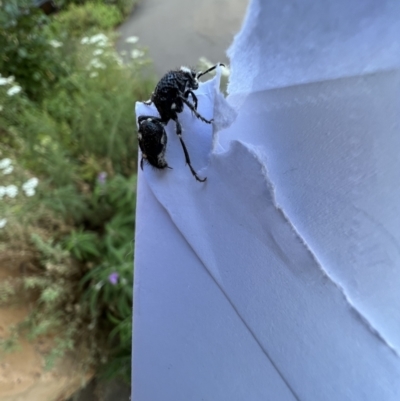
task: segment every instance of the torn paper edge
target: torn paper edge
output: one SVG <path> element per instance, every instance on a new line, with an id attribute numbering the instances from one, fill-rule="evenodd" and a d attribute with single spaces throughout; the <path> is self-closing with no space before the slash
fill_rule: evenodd
<path id="1" fill-rule="evenodd" d="M 241 141 L 232 141 L 230 145 L 231 147 L 233 142 L 238 142 L 242 144 L 257 161 L 260 165 L 262 174 L 264 178 L 268 191 L 270 192 L 272 201 L 277 211 L 281 213 L 285 220 L 310 254 L 322 273 L 340 292 L 352 311 L 365 326 L 386 346 L 398 357 L 400 357 L 400 353 L 372 323 L 355 305 L 343 287 L 323 268 L 322 264 L 318 259 L 316 255 L 302 236 L 283 209 L 277 202 L 275 194 L 275 187 L 269 177 L 265 161 L 266 157 L 263 151 L 262 147 L 256 147 Z"/>

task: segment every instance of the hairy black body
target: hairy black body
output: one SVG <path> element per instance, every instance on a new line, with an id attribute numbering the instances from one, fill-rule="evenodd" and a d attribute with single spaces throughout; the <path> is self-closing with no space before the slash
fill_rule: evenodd
<path id="1" fill-rule="evenodd" d="M 144 160 L 154 167 L 158 169 L 170 168 L 165 159 L 165 153 L 167 142 L 167 136 L 163 125 L 159 118 L 151 116 L 139 116 L 138 121 L 139 128 L 138 131 L 138 141 L 142 154 L 140 165 L 141 169 L 143 169 L 143 162 Z"/>
<path id="2" fill-rule="evenodd" d="M 199 114 L 197 111 L 198 100 L 194 92 L 199 86 L 198 79 L 202 76 L 215 69 L 219 65 L 215 65 L 204 72 L 196 72 L 186 67 L 182 67 L 178 70 L 170 71 L 163 76 L 156 86 L 150 100 L 144 103 L 148 105 L 154 104 L 160 116 L 156 124 L 153 120 L 150 124 L 155 124 L 150 131 L 157 130 L 158 134 L 152 133 L 153 137 L 163 138 L 162 130 L 165 134 L 164 126 L 161 131 L 161 126 L 166 124 L 171 120 L 175 121 L 176 127 L 176 132 L 180 140 L 182 148 L 184 152 L 186 162 L 197 181 L 204 182 L 207 178 L 201 179 L 192 167 L 188 151 L 182 137 L 182 127 L 178 119 L 178 114 L 182 112 L 186 104 L 196 117 L 208 124 L 212 123 L 212 120 L 208 120 Z M 143 132 L 151 129 L 145 124 L 146 129 L 142 129 Z M 146 155 L 147 160 L 153 165 L 150 161 L 148 153 Z M 152 146 L 155 152 L 157 151 L 155 145 Z M 153 154 L 153 161 L 158 154 Z M 159 167 L 157 164 L 156 168 L 164 168 L 169 166 Z M 144 140 L 142 132 L 142 141 Z M 188 97 L 191 97 L 191 102 Z M 142 151 L 143 152 L 142 146 L 140 146 Z"/>

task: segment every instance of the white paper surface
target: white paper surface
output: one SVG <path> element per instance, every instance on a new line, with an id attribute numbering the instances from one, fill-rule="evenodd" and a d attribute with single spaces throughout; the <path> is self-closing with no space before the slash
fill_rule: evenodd
<path id="1" fill-rule="evenodd" d="M 230 51 L 233 72 L 227 105 L 216 92 L 218 77 L 198 88 L 199 112 L 207 118 L 215 117 L 214 127 L 200 122 L 186 109 L 180 117 L 192 163 L 199 175 L 208 177 L 204 184 L 196 182 L 186 165 L 173 122 L 167 126 L 168 146 L 166 157 L 173 170 L 159 172 L 147 166 L 139 173 L 135 261 L 135 291 L 133 376 L 133 397 L 134 401 L 179 400 L 395 400 L 400 400 L 400 152 L 400 51 L 400 10 L 398 2 L 326 2 L 252 1 L 244 25 Z M 157 114 L 154 108 L 137 103 L 136 114 Z"/>

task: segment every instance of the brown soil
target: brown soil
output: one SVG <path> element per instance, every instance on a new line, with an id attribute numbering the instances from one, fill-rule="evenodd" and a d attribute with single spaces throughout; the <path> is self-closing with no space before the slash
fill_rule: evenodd
<path id="1" fill-rule="evenodd" d="M 44 353 L 51 349 L 53 342 L 52 338 L 43 339 L 31 343 L 23 339 L 18 339 L 18 349 L 10 353 L 0 353 L 0 401 L 64 401 L 90 380 L 93 374 L 83 372 L 78 369 L 79 364 L 76 356 L 70 355 L 62 359 L 52 371 L 44 370 Z M 16 279 L 24 274 L 34 274 L 36 267 L 35 254 L 28 250 L 20 252 L 12 251 L 3 251 L 0 257 L 0 281 Z M 11 327 L 24 319 L 28 314 L 32 300 L 25 299 L 22 294 L 18 298 L 23 301 L 17 305 L 7 306 L 0 306 L 0 339 L 5 339 L 9 337 Z"/>

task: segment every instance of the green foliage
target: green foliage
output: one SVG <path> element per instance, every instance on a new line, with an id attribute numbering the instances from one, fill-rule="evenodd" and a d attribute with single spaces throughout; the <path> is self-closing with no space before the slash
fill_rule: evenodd
<path id="1" fill-rule="evenodd" d="M 121 12 L 123 16 L 127 17 L 134 7 L 138 4 L 139 0 L 110 0 L 106 2 L 110 4 L 115 4 L 115 5 Z"/>
<path id="2" fill-rule="evenodd" d="M 0 286 L 0 305 L 6 305 L 9 301 L 15 297 L 16 293 L 16 287 L 14 282 L 10 279 L 5 279 L 7 280 L 3 280 Z"/>
<path id="3" fill-rule="evenodd" d="M 114 5 L 103 4 L 99 2 L 87 2 L 82 5 L 72 4 L 65 11 L 54 16 L 54 22 L 52 23 L 52 27 L 59 35 L 63 32 L 68 32 L 69 37 L 80 37 L 94 29 L 95 30 L 109 30 L 122 22 L 123 16 L 119 8 Z"/>
<path id="4" fill-rule="evenodd" d="M 49 368 L 70 349 L 81 352 L 86 366 L 97 366 L 106 359 L 104 377 L 119 375 L 130 381 L 131 331 L 132 327 L 133 249 L 137 158 L 136 123 L 133 111 L 135 102 L 148 97 L 154 82 L 146 71 L 149 63 L 143 55 L 124 65 L 113 48 L 112 38 L 102 33 L 87 33 L 86 28 L 111 27 L 134 0 L 115 0 L 104 4 L 100 2 L 86 2 L 83 7 L 73 6 L 56 16 L 50 24 L 45 16 L 32 9 L 31 19 L 24 19 L 23 8 L 31 9 L 30 2 L 23 0 L 10 0 L 11 8 L 0 11 L 0 33 L 8 47 L 12 33 L 28 42 L 37 35 L 32 49 L 39 64 L 18 64 L 20 69 L 13 72 L 4 68 L 4 57 L 14 54 L 9 50 L 1 55 L 0 75 L 0 158 L 12 157 L 15 169 L 11 174 L 5 176 L 1 185 L 16 185 L 19 191 L 16 197 L 5 196 L 0 203 L 0 218 L 7 218 L 7 224 L 0 229 L 0 251 L 31 254 L 29 263 L 33 270 L 0 283 L 0 302 L 9 304 L 28 299 L 35 302 L 28 317 L 16 327 L 13 336 L 3 342 L 4 348 L 11 348 L 21 334 L 32 339 L 51 335 L 55 345 L 45 361 Z M 33 174 L 40 178 L 39 183 L 33 194 L 24 193 L 23 186 Z M 66 26 L 79 20 L 75 35 L 88 35 L 79 39 L 67 38 Z M 47 78 L 36 82 L 33 76 L 37 72 L 45 74 Z M 3 28 L 8 24 L 11 28 L 10 33 Z M 58 71 L 50 68 L 55 63 Z M 21 25 L 27 24 L 26 33 Z M 79 27 L 85 23 L 85 31 Z"/>
<path id="5" fill-rule="evenodd" d="M 55 336 L 54 345 L 51 351 L 46 357 L 46 367 L 51 368 L 58 357 L 62 357 L 67 351 L 73 349 L 87 349 L 96 344 L 95 352 L 89 353 L 87 357 L 86 366 L 89 367 L 100 353 L 99 346 L 95 333 L 90 333 L 82 339 L 77 335 L 84 333 L 88 316 L 88 307 L 80 303 L 83 294 L 78 284 L 83 274 L 79 265 L 75 263 L 68 252 L 52 239 L 45 239 L 35 232 L 31 237 L 32 244 L 38 253 L 39 261 L 37 274 L 20 275 L 11 282 L 0 284 L 0 293 L 6 289 L 8 297 L 6 301 L 10 304 L 10 295 L 15 303 L 21 303 L 24 299 L 35 300 L 29 315 L 14 327 L 9 338 L 5 339 L 1 346 L 5 350 L 21 336 L 25 336 L 32 340 L 45 336 Z M 15 289 L 12 293 L 7 289 L 10 285 Z"/>
<path id="6" fill-rule="evenodd" d="M 78 188 L 69 182 L 64 185 L 64 180 L 56 181 L 59 178 L 57 169 L 54 172 L 55 178 L 50 181 L 55 182 L 55 187 L 51 188 L 51 197 L 44 196 L 41 200 L 43 205 L 61 217 L 65 218 L 68 221 L 80 221 L 86 213 L 86 206 L 84 198 L 81 195 Z M 61 183 L 58 187 L 57 182 Z"/>
<path id="7" fill-rule="evenodd" d="M 74 350 L 75 346 L 75 343 L 72 338 L 71 332 L 69 336 L 64 336 L 64 338 L 60 337 L 56 338 L 54 346 L 46 357 L 45 360 L 45 369 L 48 370 L 52 369 L 55 366 L 56 362 L 66 354 L 66 352 Z"/>
<path id="8" fill-rule="evenodd" d="M 98 34 L 76 43 L 71 48 L 61 47 L 65 51 L 64 60 L 69 62 L 68 68 L 71 72 L 68 76 L 61 79 L 48 94 L 39 107 L 19 94 L 9 98 L 0 85 L 0 104 L 4 104 L 3 110 L 0 114 L 0 127 L 4 127 L 24 144 L 18 148 L 23 155 L 24 166 L 48 177 L 63 192 L 67 191 L 64 201 L 58 196 L 59 211 L 65 213 L 64 204 L 74 197 L 73 188 L 65 189 L 69 184 L 74 183 L 81 177 L 90 182 L 94 180 L 99 171 L 104 170 L 111 174 L 116 173 L 128 175 L 136 169 L 137 142 L 134 133 L 136 126 L 133 106 L 135 101 L 147 97 L 153 81 L 144 77 L 144 70 L 148 63 L 142 58 L 123 66 L 106 35 Z M 77 213 L 82 208 L 75 204 Z"/>
<path id="9" fill-rule="evenodd" d="M 64 243 L 64 247 L 77 259 L 81 261 L 90 260 L 93 258 L 97 258 L 101 257 L 99 239 L 97 234 L 93 232 L 86 231 L 82 229 L 75 230 L 65 239 Z"/>
<path id="10" fill-rule="evenodd" d="M 134 213 L 136 201 L 136 175 L 128 179 L 118 175 L 104 184 L 97 183 L 91 202 L 92 209 L 91 218 L 92 223 L 103 226 L 103 234 L 99 241 L 94 239 L 92 246 L 97 248 L 102 256 L 97 259 L 98 261 L 82 280 L 82 286 L 86 289 L 86 300 L 90 308 L 92 318 L 95 322 L 103 315 L 107 316 L 112 328 L 109 337 L 111 349 L 111 362 L 105 366 L 104 375 L 109 378 L 119 375 L 129 382 L 130 378 L 130 368 L 132 316 L 132 305 L 133 297 L 132 293 L 133 279 L 133 245 Z M 117 364 L 119 369 L 114 369 Z M 113 275 L 115 280 L 111 280 Z M 99 219 L 100 215 L 103 220 Z"/>
<path id="11" fill-rule="evenodd" d="M 32 305 L 32 309 L 27 317 L 12 328 L 11 335 L 0 342 L 0 346 L 3 351 L 13 351 L 18 345 L 18 339 L 23 336 L 33 341 L 42 337 L 54 339 L 52 348 L 45 356 L 45 368 L 50 369 L 54 366 L 58 359 L 63 357 L 67 351 L 74 351 L 81 354 L 81 366 L 86 369 L 97 365 L 103 356 L 109 353 L 110 348 L 106 343 L 104 332 L 109 332 L 113 329 L 104 324 L 105 320 L 100 315 L 93 319 L 89 304 L 86 300 L 89 289 L 84 289 L 80 284 L 87 270 L 83 265 L 77 264 L 67 251 L 52 239 L 45 239 L 35 233 L 31 239 L 35 249 L 39 252 L 40 273 L 20 276 L 8 283 L 0 282 L 0 293 L 7 294 L 6 304 L 15 303 L 21 303 L 23 299 L 36 300 Z M 9 290 L 10 285 L 14 291 Z M 12 297 L 14 302 L 9 302 Z"/>
<path id="12" fill-rule="evenodd" d="M 80 320 L 78 315 L 73 322 L 67 319 L 68 315 L 60 314 L 60 310 L 76 311 L 78 304 L 82 320 L 89 322 L 87 339 L 100 330 L 106 329 L 109 333 L 109 342 L 108 346 L 110 361 L 104 368 L 104 378 L 119 375 L 129 381 L 130 373 L 132 296 L 133 278 L 133 238 L 136 191 L 136 175 L 130 177 L 116 176 L 104 182 L 100 181 L 96 182 L 91 195 L 87 197 L 87 217 L 86 224 L 100 228 L 96 233 L 79 228 L 75 229 L 58 244 L 51 240 L 45 241 L 39 236 L 33 235 L 32 240 L 40 254 L 41 264 L 50 276 L 31 277 L 24 280 L 24 290 L 39 290 L 38 307 L 30 316 L 24 327 L 29 329 L 30 336 L 34 338 L 65 326 L 67 322 L 73 329 L 68 336 L 64 333 L 58 337 L 59 344 L 68 344 L 72 347 L 76 346 L 76 335 L 88 330 L 77 325 Z M 82 271 L 74 270 L 70 254 L 86 266 Z M 69 349 L 59 346 L 48 356 L 51 360 Z M 70 277 L 81 277 L 79 285 L 71 283 Z M 92 359 L 98 357 L 99 349 L 94 347 Z M 72 290 L 71 285 L 76 285 L 78 289 Z M 115 281 L 111 280 L 111 275 L 115 275 Z"/>
<path id="13" fill-rule="evenodd" d="M 9 353 L 17 351 L 20 349 L 19 341 L 19 336 L 17 328 L 15 326 L 9 328 L 10 334 L 8 337 L 4 338 L 0 338 L 0 358 L 3 353 Z"/>
<path id="14" fill-rule="evenodd" d="M 120 376 L 128 380 L 130 376 L 131 328 L 133 273 L 133 253 L 134 215 L 136 199 L 136 174 L 107 176 L 102 173 L 82 191 L 75 190 L 71 195 L 71 201 L 64 202 L 65 216 L 70 216 L 76 228 L 69 229 L 68 235 L 60 236 L 58 230 L 52 236 L 40 234 L 34 231 L 30 236 L 30 242 L 34 248 L 39 261 L 38 274 L 25 276 L 16 281 L 5 280 L 0 286 L 0 299 L 8 304 L 13 297 L 18 300 L 22 291 L 25 297 L 34 296 L 37 300 L 29 316 L 17 327 L 19 336 L 25 334 L 32 340 L 51 334 L 56 335 L 54 348 L 46 357 L 46 366 L 50 367 L 70 349 L 86 348 L 85 366 L 99 361 L 105 354 L 109 359 L 104 368 L 103 377 Z M 15 218 L 28 213 L 30 204 L 37 206 L 31 210 L 40 221 L 43 212 L 35 202 L 39 202 L 41 208 L 55 210 L 60 219 L 58 198 L 64 198 L 56 191 L 64 186 L 51 190 L 52 184 L 45 180 L 39 182 L 37 199 L 27 199 L 19 195 L 13 200 L 6 199 L 1 205 L 19 210 Z M 11 222 L 5 227 L 6 232 L 12 232 L 16 221 Z M 17 182 L 14 173 L 8 176 L 8 182 Z M 81 211 L 76 215 L 75 204 L 80 204 Z M 3 348 L 10 348 L 10 341 L 4 341 Z M 5 216 L 12 215 L 11 210 L 5 210 Z"/>
<path id="15" fill-rule="evenodd" d="M 42 256 L 42 260 L 57 263 L 57 264 L 62 263 L 63 260 L 69 256 L 67 252 L 63 250 L 59 244 L 54 244 L 53 240 L 46 242 L 37 234 L 32 234 L 31 239 L 36 249 L 41 252 Z"/>
<path id="16" fill-rule="evenodd" d="M 3 76 L 14 76 L 24 89 L 29 96 L 35 99 L 40 99 L 44 91 L 50 88 L 59 78 L 67 73 L 62 67 L 58 49 L 52 46 L 50 39 L 45 33 L 45 27 L 48 22 L 48 18 L 37 8 L 33 6 L 33 2 L 26 0 L 8 0 L 4 6 L 0 8 L 0 71 Z"/>
<path id="17" fill-rule="evenodd" d="M 59 7 L 65 8 L 71 5 L 84 5 L 90 2 L 91 3 L 103 4 L 116 6 L 123 16 L 125 17 L 131 12 L 134 7 L 140 0 L 88 0 L 90 1 L 82 0 L 57 0 L 56 2 Z"/>

